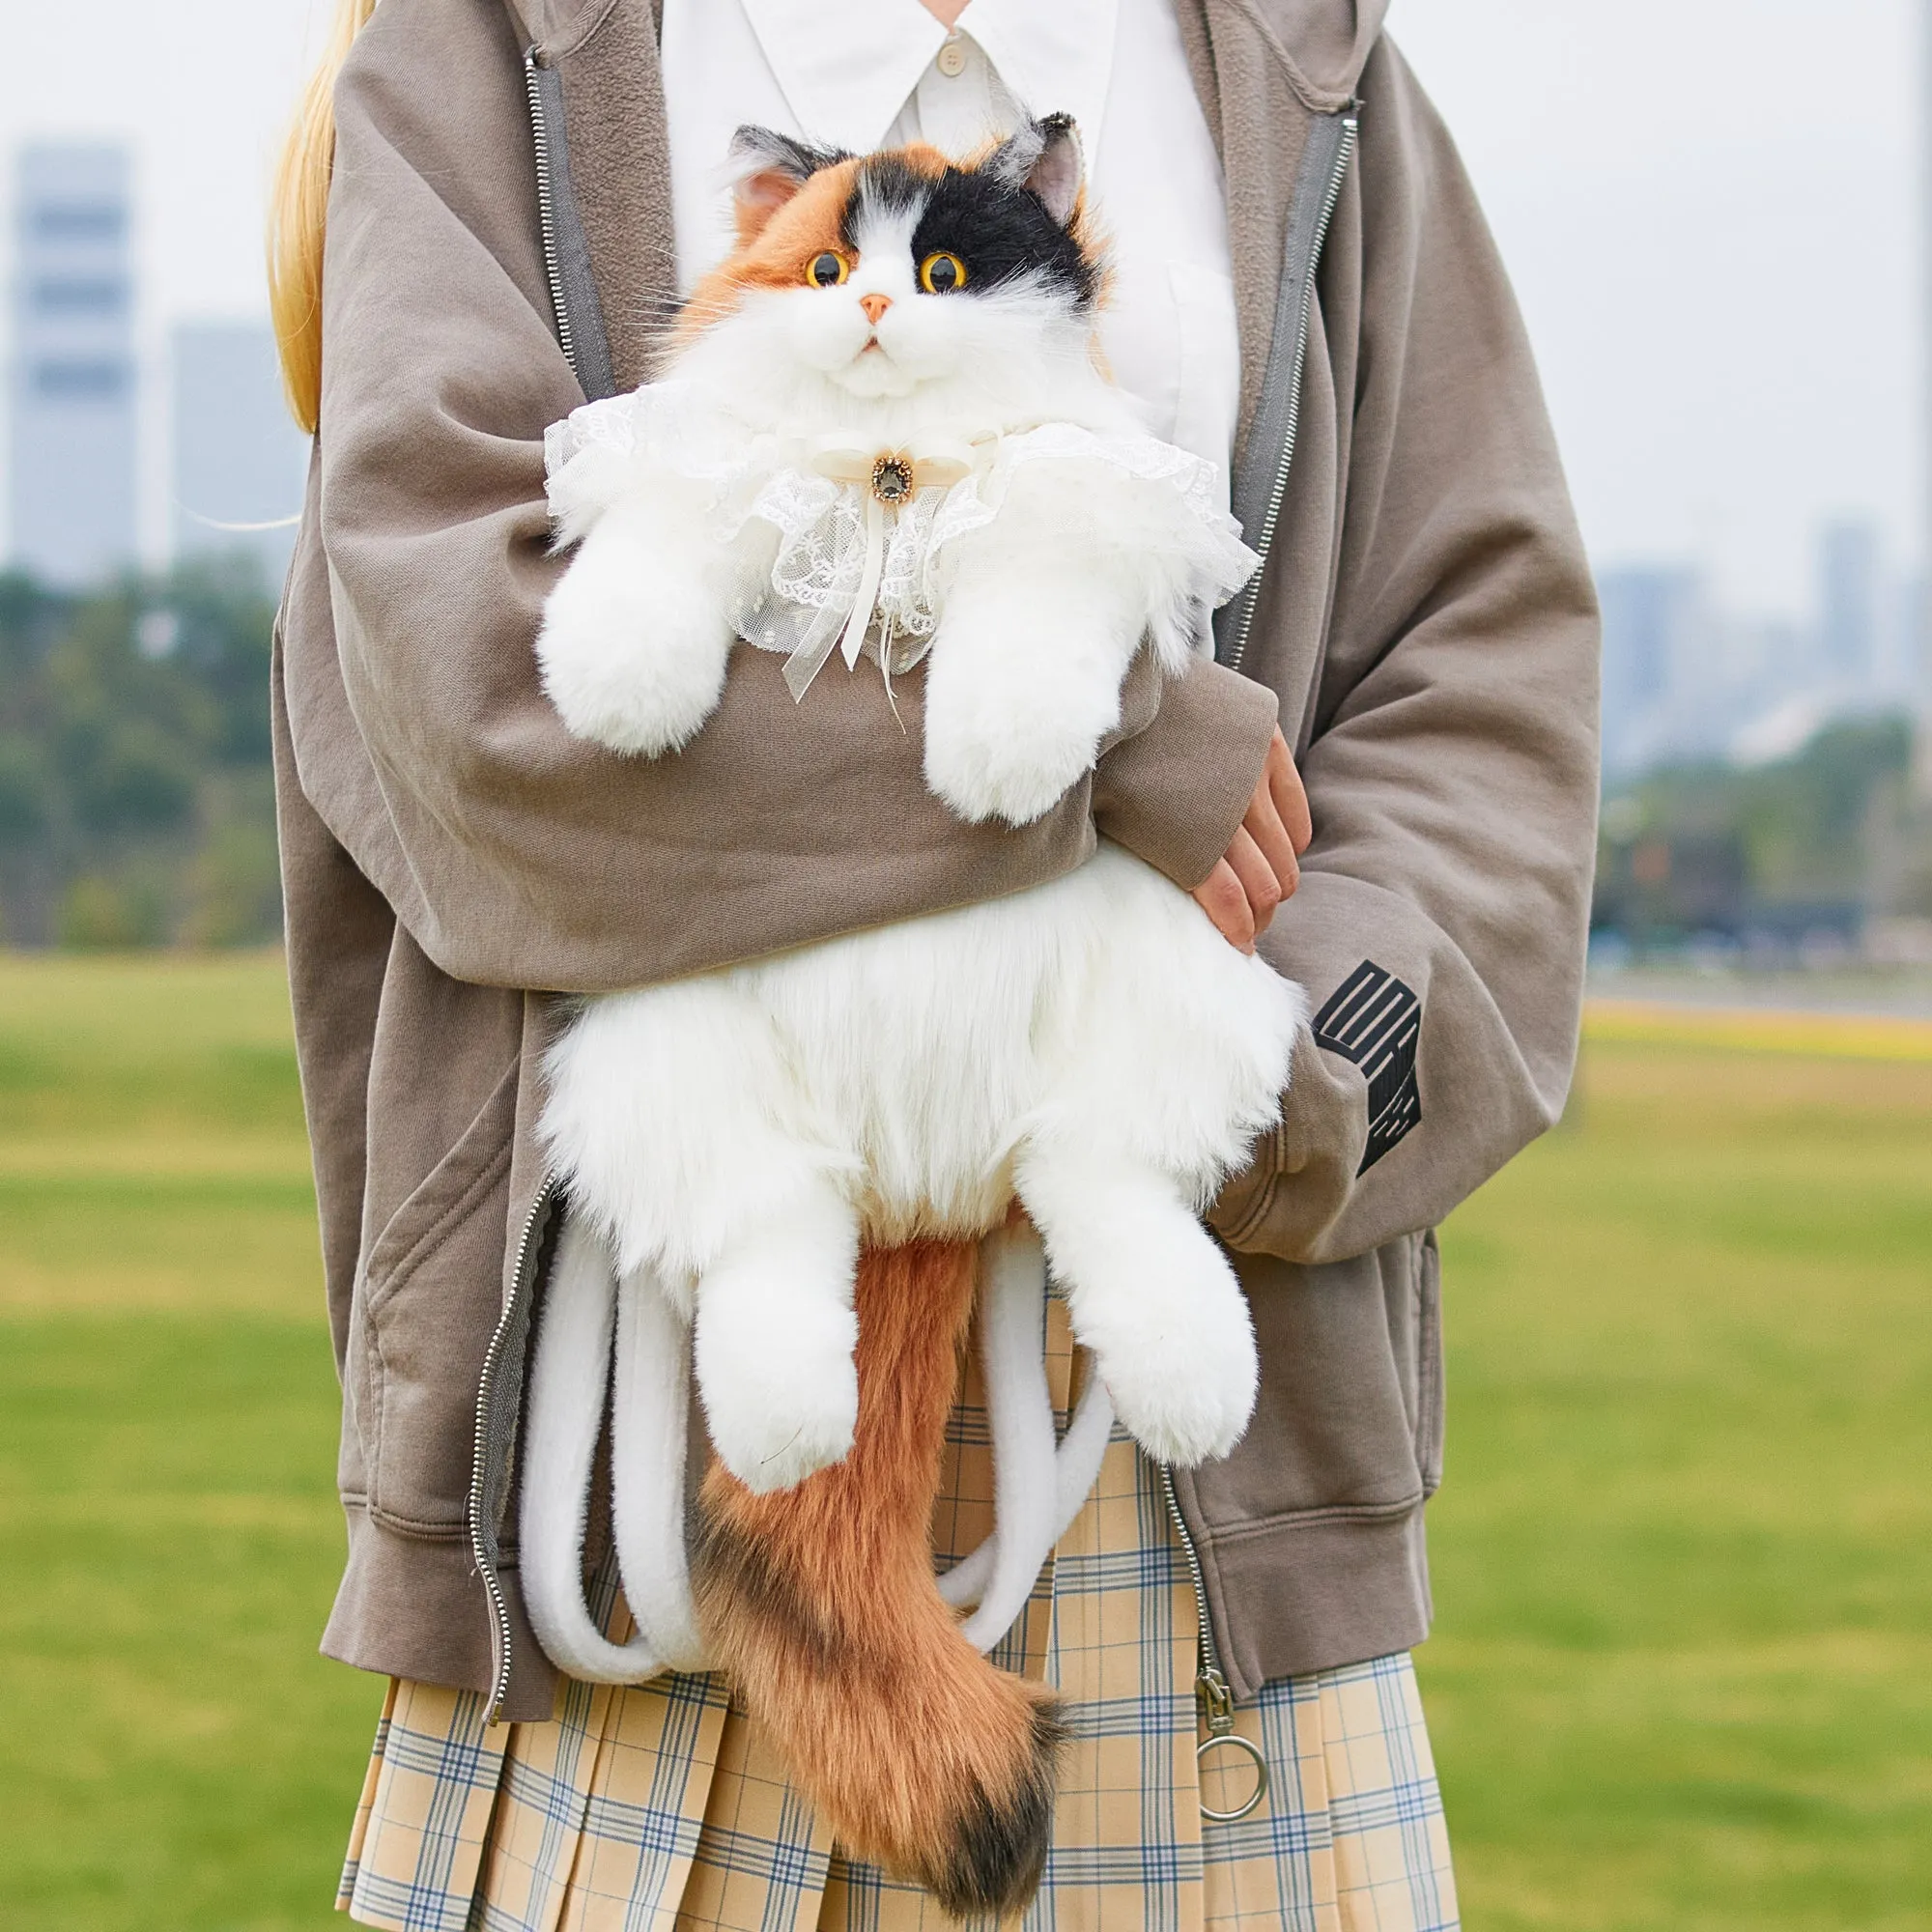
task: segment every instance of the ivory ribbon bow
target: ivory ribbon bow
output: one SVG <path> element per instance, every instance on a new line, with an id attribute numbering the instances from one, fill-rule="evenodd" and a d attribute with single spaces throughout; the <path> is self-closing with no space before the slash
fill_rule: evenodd
<path id="1" fill-rule="evenodd" d="M 917 438 L 901 447 L 881 447 L 842 433 L 820 437 L 810 449 L 810 468 L 832 481 L 858 486 L 864 495 L 866 552 L 859 583 L 842 633 L 811 636 L 785 660 L 784 676 L 795 700 L 801 700 L 836 646 L 849 668 L 855 667 L 875 615 L 886 557 L 889 509 L 895 515 L 920 489 L 952 487 L 970 473 L 975 464 L 972 446 L 962 440 L 938 435 Z M 889 690 L 891 677 L 891 636 L 880 637 L 880 656 Z"/>

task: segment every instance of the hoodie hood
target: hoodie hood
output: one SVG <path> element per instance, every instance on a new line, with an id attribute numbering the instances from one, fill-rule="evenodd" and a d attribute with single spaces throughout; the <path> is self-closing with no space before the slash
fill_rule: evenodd
<path id="1" fill-rule="evenodd" d="M 1308 104 L 1318 111 L 1335 111 L 1354 95 L 1370 54 L 1384 26 L 1389 0 L 1236 0 L 1241 10 L 1251 13 L 1307 89 Z"/>

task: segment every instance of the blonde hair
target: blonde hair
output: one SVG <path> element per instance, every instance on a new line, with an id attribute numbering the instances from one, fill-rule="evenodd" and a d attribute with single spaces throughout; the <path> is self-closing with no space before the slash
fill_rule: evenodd
<path id="1" fill-rule="evenodd" d="M 302 95 L 279 162 L 270 202 L 268 240 L 268 273 L 270 306 L 289 405 L 301 428 L 314 435 L 319 423 L 322 373 L 322 282 L 327 209 L 335 147 L 333 84 L 357 34 L 373 14 L 378 0 L 336 0 L 336 11 L 323 57 Z"/>

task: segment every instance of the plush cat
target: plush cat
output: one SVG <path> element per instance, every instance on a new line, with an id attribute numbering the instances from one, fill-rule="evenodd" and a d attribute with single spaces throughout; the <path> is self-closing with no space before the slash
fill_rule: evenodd
<path id="1" fill-rule="evenodd" d="M 1303 1007 L 1298 990 L 1227 944 L 1184 892 L 1105 842 L 1072 875 L 1032 891 L 659 986 L 584 1000 L 550 1056 L 543 1133 L 572 1204 L 533 1377 L 524 1528 L 526 1588 L 546 1650 L 578 1675 L 620 1677 L 705 1658 L 730 1674 L 846 1847 L 930 1887 L 952 1911 L 1011 1908 L 1037 1884 L 1050 1819 L 1057 1724 L 1044 1694 L 982 1662 L 933 1587 L 927 1523 L 982 1236 L 1023 1248 L 1031 1219 L 1111 1407 L 1153 1458 L 1191 1465 L 1234 1447 L 1256 1398 L 1256 1346 L 1240 1288 L 1198 1214 L 1276 1111 Z M 537 647 L 546 689 L 573 732 L 640 757 L 672 753 L 704 726 L 739 640 L 780 651 L 801 698 L 835 654 L 891 681 L 924 662 L 923 770 L 931 790 L 967 820 L 1027 824 L 1092 768 L 1143 645 L 1173 672 L 1255 563 L 1221 506 L 1211 468 L 1146 435 L 1094 347 L 1106 268 L 1085 221 L 1077 137 L 1058 117 L 1028 126 L 968 166 L 919 146 L 852 158 L 748 128 L 737 139 L 739 247 L 691 297 L 661 379 L 553 431 L 552 511 L 575 555 L 550 599 Z M 571 1384 L 615 1324 L 616 1540 L 637 1637 L 613 1646 L 588 1627 L 578 1583 L 584 1472 L 604 1392 Z M 679 1552 L 685 1386 L 678 1349 L 686 1321 L 715 1463 L 698 1500 L 693 1619 Z"/>

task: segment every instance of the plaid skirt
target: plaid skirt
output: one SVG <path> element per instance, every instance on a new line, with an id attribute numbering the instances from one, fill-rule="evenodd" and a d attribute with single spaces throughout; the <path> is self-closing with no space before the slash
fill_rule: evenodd
<path id="1" fill-rule="evenodd" d="M 1418 1691 L 1407 1655 L 1272 1683 L 1235 1715 L 1236 1732 L 1260 1747 L 1269 1772 L 1266 1797 L 1239 1822 L 1213 1823 L 1203 1812 L 1237 1810 L 1253 1793 L 1257 1774 L 1237 1750 L 1217 1749 L 1197 1769 L 1195 1592 L 1151 1463 L 1118 1430 L 1094 1492 L 1062 1542 L 994 1660 L 1057 1687 L 1071 1729 L 1041 1891 L 1018 1923 L 1030 1932 L 1293 1928 L 1293 1932 L 1454 1932 L 1458 1918 L 1446 1833 Z M 843 1856 L 719 1677 L 674 1674 L 636 1688 L 568 1684 L 558 1716 L 546 1722 L 487 1726 L 481 1696 L 397 1680 L 388 1688 L 336 1903 L 356 1923 L 405 1932 L 939 1932 L 953 1925 L 927 1894 Z M 970 1551 L 991 1525 L 989 1437 L 976 1372 L 969 1370 L 951 1426 L 934 1542 L 942 1558 Z M 1048 1373 L 1064 1416 L 1072 1368 L 1063 1310 L 1049 1304 Z M 612 1602 L 612 1635 L 625 1634 L 621 1604 Z"/>

